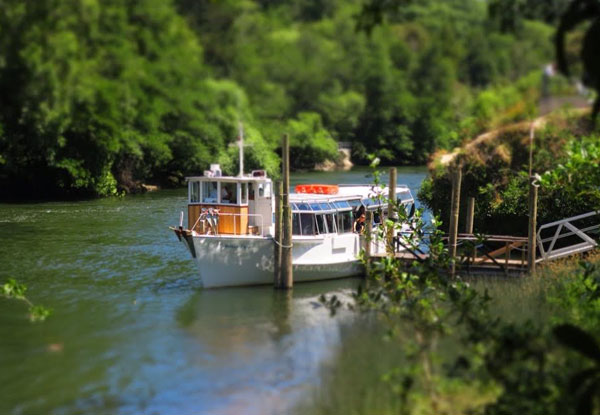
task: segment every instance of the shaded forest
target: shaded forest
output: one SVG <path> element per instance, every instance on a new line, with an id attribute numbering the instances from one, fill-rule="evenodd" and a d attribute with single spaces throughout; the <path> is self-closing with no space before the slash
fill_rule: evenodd
<path id="1" fill-rule="evenodd" d="M 135 191 L 144 182 L 177 187 L 186 175 L 200 173 L 212 162 L 220 162 L 227 174 L 237 172 L 237 149 L 228 145 L 236 140 L 239 121 L 245 128 L 247 168 L 277 169 L 279 137 L 286 131 L 291 137 L 293 168 L 310 170 L 318 161 L 337 159 L 337 141 L 352 142 L 354 162 L 362 163 L 375 150 L 385 164 L 424 164 L 435 149 L 451 147 L 488 128 L 532 116 L 540 90 L 543 67 L 554 59 L 552 39 L 558 17 L 567 2 L 450 0 L 400 1 L 383 15 L 378 8 L 385 1 L 337 0 L 306 0 L 291 2 L 256 0 L 138 0 L 126 2 L 111 0 L 43 0 L 31 2 L 0 0 L 0 185 L 3 198 L 34 198 L 111 195 L 121 191 Z M 577 32 L 568 39 L 567 58 L 577 55 Z"/>

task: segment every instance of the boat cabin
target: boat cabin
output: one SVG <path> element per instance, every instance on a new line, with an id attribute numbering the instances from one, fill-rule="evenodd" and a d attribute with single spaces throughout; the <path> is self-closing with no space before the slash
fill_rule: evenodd
<path id="1" fill-rule="evenodd" d="M 218 165 L 211 165 L 211 170 L 205 171 L 203 176 L 188 177 L 188 228 L 201 234 L 244 235 L 266 235 L 272 223 L 272 183 L 263 170 L 254 171 L 249 175 L 241 177 L 230 177 L 222 176 Z"/>
<path id="2" fill-rule="evenodd" d="M 324 189 L 315 194 L 292 193 L 290 202 L 292 210 L 292 233 L 296 236 L 313 236 L 317 235 L 350 233 L 354 231 L 354 223 L 358 216 L 368 210 L 373 211 L 374 225 L 378 225 L 387 216 L 388 204 L 382 198 L 372 197 L 365 192 L 371 193 L 370 187 L 363 185 L 351 185 L 347 186 L 336 186 L 335 190 Z M 397 200 L 399 204 L 403 206 L 408 214 L 414 211 L 414 200 L 407 186 L 398 186 L 396 190 Z M 303 190 L 308 185 L 303 185 Z M 309 185 L 311 186 L 321 186 L 323 185 Z"/>
<path id="3" fill-rule="evenodd" d="M 188 177 L 188 228 L 202 235 L 246 235 L 267 236 L 272 232 L 273 218 L 273 207 L 272 182 L 263 170 L 255 171 L 248 175 L 233 177 L 222 176 L 218 165 L 211 165 L 211 170 L 204 172 L 204 176 Z M 354 221 L 367 210 L 374 211 L 374 225 L 379 224 L 387 215 L 388 204 L 382 198 L 374 197 L 374 192 L 383 196 L 387 195 L 387 189 L 374 189 L 368 185 L 297 185 L 295 193 L 290 193 L 290 203 L 292 211 L 292 235 L 297 236 L 314 236 L 318 235 L 352 233 L 354 229 Z M 397 200 L 409 213 L 414 207 L 414 201 L 409 189 L 405 186 L 398 186 L 396 190 Z"/>

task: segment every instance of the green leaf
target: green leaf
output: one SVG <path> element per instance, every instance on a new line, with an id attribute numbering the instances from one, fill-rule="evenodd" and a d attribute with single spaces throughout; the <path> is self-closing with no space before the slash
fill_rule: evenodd
<path id="1" fill-rule="evenodd" d="M 15 279 L 11 278 L 4 284 L 2 288 L 3 293 L 6 297 L 10 298 L 23 299 L 25 295 L 27 288 L 25 285 L 18 283 Z"/>
<path id="2" fill-rule="evenodd" d="M 51 315 L 51 309 L 45 307 L 40 305 L 34 305 L 29 308 L 29 317 L 32 322 L 39 322 L 44 321 L 47 317 Z"/>

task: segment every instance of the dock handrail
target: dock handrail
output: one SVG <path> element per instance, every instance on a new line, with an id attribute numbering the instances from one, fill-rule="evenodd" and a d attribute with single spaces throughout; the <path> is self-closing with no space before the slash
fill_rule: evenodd
<path id="1" fill-rule="evenodd" d="M 545 224 L 540 227 L 537 233 L 537 241 L 541 256 L 540 261 L 558 258 L 588 251 L 598 246 L 598 242 L 589 235 L 600 230 L 600 211 L 593 211 L 587 213 Z M 562 239 L 575 236 L 579 238 L 579 242 L 556 248 L 556 243 Z M 573 223 L 580 220 L 593 218 L 596 217 L 596 223 L 580 228 L 576 227 Z M 542 232 L 551 228 L 556 228 L 552 236 L 543 238 Z M 562 232 L 565 227 L 567 232 Z"/>
<path id="2" fill-rule="evenodd" d="M 237 232 L 236 217 L 249 217 L 260 218 L 260 224 L 259 228 L 261 236 L 264 236 L 264 218 L 262 214 L 233 213 L 219 212 L 218 209 L 213 209 L 211 213 L 208 209 L 202 212 L 198 217 L 196 221 L 191 229 L 194 230 L 202 218 L 207 218 L 209 214 L 218 217 L 225 216 L 229 216 L 233 217 L 234 231 L 234 235 L 242 234 L 241 231 L 241 222 L 240 225 L 240 233 Z"/>

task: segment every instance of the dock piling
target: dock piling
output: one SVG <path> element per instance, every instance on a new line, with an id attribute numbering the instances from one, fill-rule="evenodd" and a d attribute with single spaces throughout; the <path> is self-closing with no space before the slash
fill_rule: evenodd
<path id="1" fill-rule="evenodd" d="M 466 222 L 465 229 L 465 233 L 469 234 L 473 234 L 474 215 L 475 203 L 475 198 L 473 197 L 468 197 L 467 202 Z"/>
<path id="2" fill-rule="evenodd" d="M 290 185 L 289 147 L 289 136 L 285 133 L 283 137 L 282 148 L 283 185 L 282 210 L 282 245 L 281 268 L 281 288 L 289 289 L 293 288 L 292 248 L 292 216 L 289 199 Z"/>
<path id="3" fill-rule="evenodd" d="M 529 187 L 529 212 L 528 235 L 528 255 L 527 259 L 528 265 L 528 270 L 530 274 L 535 274 L 536 270 L 536 255 L 537 247 L 536 242 L 537 214 L 538 185 L 534 176 L 530 176 Z"/>
<path id="4" fill-rule="evenodd" d="M 388 218 L 396 223 L 398 216 L 396 210 L 396 196 L 397 176 L 397 172 L 396 168 L 392 167 L 389 171 L 388 201 Z M 393 236 L 394 238 L 394 227 L 392 224 L 387 231 L 387 241 L 386 245 L 388 254 L 393 255 L 395 250 L 394 249 Z"/>
<path id="5" fill-rule="evenodd" d="M 462 169 L 460 165 L 456 165 L 452 174 L 452 192 L 451 209 L 449 229 L 449 244 L 451 263 L 450 276 L 454 277 L 456 270 L 457 240 L 458 234 L 458 227 L 460 204 L 460 198 L 462 175 Z"/>
<path id="6" fill-rule="evenodd" d="M 370 272 L 371 263 L 372 259 L 372 248 L 373 220 L 373 212 L 367 209 L 365 213 L 366 216 L 365 221 L 366 225 L 365 230 L 365 248 L 366 270 L 368 276 Z"/>
<path id="7" fill-rule="evenodd" d="M 275 210 L 274 241 L 275 239 L 274 248 L 274 287 L 278 288 L 282 285 L 281 278 L 282 241 L 282 218 L 281 199 L 283 191 L 283 185 L 282 181 L 277 181 L 274 186 Z"/>

